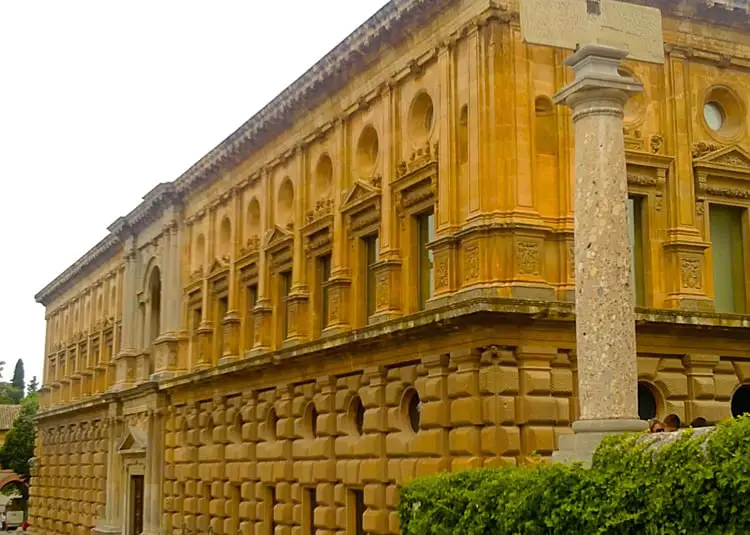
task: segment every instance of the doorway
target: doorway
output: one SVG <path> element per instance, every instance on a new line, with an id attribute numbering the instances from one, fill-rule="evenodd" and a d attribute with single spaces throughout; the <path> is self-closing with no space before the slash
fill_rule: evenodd
<path id="1" fill-rule="evenodd" d="M 140 535 L 143 530 L 144 493 L 144 475 L 132 475 L 130 482 L 131 495 L 130 498 L 130 531 L 128 535 Z"/>

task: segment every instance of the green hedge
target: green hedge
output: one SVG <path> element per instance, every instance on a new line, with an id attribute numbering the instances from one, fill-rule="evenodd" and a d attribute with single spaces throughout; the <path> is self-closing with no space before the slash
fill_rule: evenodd
<path id="1" fill-rule="evenodd" d="M 687 430 L 682 438 L 659 449 L 649 448 L 634 435 L 613 436 L 605 440 L 597 451 L 590 470 L 578 466 L 548 465 L 467 471 L 418 479 L 402 489 L 399 508 L 402 535 L 557 534 L 750 534 L 750 417 L 720 424 L 712 433 L 698 436 Z"/>

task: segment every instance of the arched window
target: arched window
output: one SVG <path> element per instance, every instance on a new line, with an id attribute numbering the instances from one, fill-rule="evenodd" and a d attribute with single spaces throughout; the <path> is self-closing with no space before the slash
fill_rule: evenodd
<path id="1" fill-rule="evenodd" d="M 731 410 L 733 418 L 746 414 L 750 414 L 750 385 L 742 385 L 735 391 L 731 401 Z"/>
<path id="2" fill-rule="evenodd" d="M 160 331 L 161 296 L 161 279 L 158 267 L 154 267 L 150 275 L 148 288 L 149 294 L 150 318 L 149 335 L 151 345 L 154 341 L 159 335 Z"/>
<path id="3" fill-rule="evenodd" d="M 657 416 L 658 408 L 657 398 L 652 387 L 645 383 L 638 383 L 638 415 L 641 420 L 649 420 Z"/>

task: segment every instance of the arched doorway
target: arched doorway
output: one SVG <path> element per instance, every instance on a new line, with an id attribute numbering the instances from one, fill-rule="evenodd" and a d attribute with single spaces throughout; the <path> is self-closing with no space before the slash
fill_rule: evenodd
<path id="1" fill-rule="evenodd" d="M 638 415 L 641 420 L 649 420 L 657 417 L 659 406 L 657 396 L 652 386 L 647 383 L 639 382 L 638 385 Z"/>

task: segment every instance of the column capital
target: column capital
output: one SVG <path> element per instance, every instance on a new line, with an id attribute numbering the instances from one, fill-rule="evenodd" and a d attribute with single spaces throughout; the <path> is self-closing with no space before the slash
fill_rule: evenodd
<path id="1" fill-rule="evenodd" d="M 565 60 L 565 64 L 571 67 L 576 75 L 575 80 L 560 90 L 553 98 L 555 104 L 564 104 L 574 109 L 574 122 L 577 118 L 576 113 L 580 105 L 595 100 L 602 100 L 614 104 L 616 114 L 621 116 L 624 105 L 631 96 L 643 91 L 643 85 L 634 78 L 622 76 L 619 72 L 619 68 L 623 59 L 628 55 L 627 50 L 605 45 L 595 44 L 590 44 L 582 47 L 571 56 Z M 601 109 L 601 113 L 612 114 L 605 108 Z"/>

